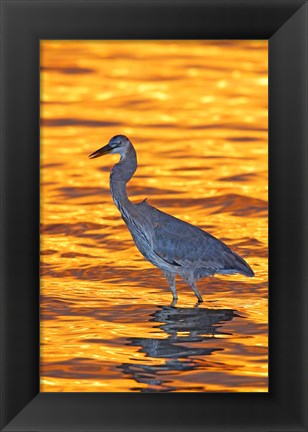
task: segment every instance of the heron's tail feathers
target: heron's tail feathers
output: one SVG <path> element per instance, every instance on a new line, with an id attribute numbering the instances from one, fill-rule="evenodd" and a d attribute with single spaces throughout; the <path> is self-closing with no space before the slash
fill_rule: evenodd
<path id="1" fill-rule="evenodd" d="M 244 259 L 238 255 L 234 252 L 233 252 L 236 262 L 235 270 L 239 273 L 244 275 L 248 277 L 253 277 L 255 276 L 254 272 Z"/>

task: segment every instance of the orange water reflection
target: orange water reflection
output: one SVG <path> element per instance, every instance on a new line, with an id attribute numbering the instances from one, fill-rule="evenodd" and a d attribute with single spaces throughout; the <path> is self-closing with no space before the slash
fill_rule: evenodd
<path id="1" fill-rule="evenodd" d="M 268 328 L 267 233 L 267 41 L 43 41 L 41 47 L 41 391 L 267 391 Z M 170 308 L 171 294 L 167 283 L 159 271 L 141 257 L 113 203 L 109 191 L 109 172 L 117 156 L 91 161 L 86 156 L 118 133 L 129 135 L 137 150 L 139 167 L 129 186 L 130 197 L 136 202 L 148 197 L 150 203 L 173 215 L 197 225 L 223 240 L 246 259 L 257 275 L 253 280 L 239 275 L 200 280 L 198 285 L 205 302 L 196 308 L 192 289 L 178 281 L 179 301 L 176 308 Z"/>

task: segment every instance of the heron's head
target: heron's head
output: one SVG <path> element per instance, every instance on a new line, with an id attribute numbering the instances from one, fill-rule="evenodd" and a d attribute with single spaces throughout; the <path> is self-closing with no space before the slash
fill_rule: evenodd
<path id="1" fill-rule="evenodd" d="M 125 156 L 128 151 L 128 150 L 132 148 L 132 145 L 130 141 L 126 136 L 122 135 L 117 135 L 110 139 L 110 140 L 108 144 L 90 154 L 89 157 L 91 159 L 99 157 L 108 154 L 120 154 L 122 157 Z"/>

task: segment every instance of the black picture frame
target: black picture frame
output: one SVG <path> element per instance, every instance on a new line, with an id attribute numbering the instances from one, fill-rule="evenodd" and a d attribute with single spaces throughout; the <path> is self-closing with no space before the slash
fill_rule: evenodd
<path id="1" fill-rule="evenodd" d="M 88 1 L 2 0 L 1 6 L 1 282 L 1 431 L 210 431 L 268 430 L 273 431 L 307 431 L 307 201 L 307 1 L 299 0 L 209 1 L 199 0 L 147 1 Z M 269 45 L 269 338 L 270 355 L 269 366 L 269 393 L 203 393 L 185 394 L 85 393 L 39 393 L 39 107 L 39 41 L 43 39 L 269 39 Z"/>

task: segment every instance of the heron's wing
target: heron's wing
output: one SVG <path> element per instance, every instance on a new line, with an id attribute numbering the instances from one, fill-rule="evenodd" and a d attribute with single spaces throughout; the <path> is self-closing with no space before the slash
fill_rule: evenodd
<path id="1" fill-rule="evenodd" d="M 229 249 L 229 247 L 219 240 L 208 233 L 195 226 L 174 217 L 155 208 L 144 202 L 146 206 L 144 209 L 154 228 L 153 248 L 156 254 L 171 264 L 190 268 L 191 270 L 201 268 L 207 268 L 210 275 L 221 270 L 247 270 L 247 263 L 240 257 Z"/>

